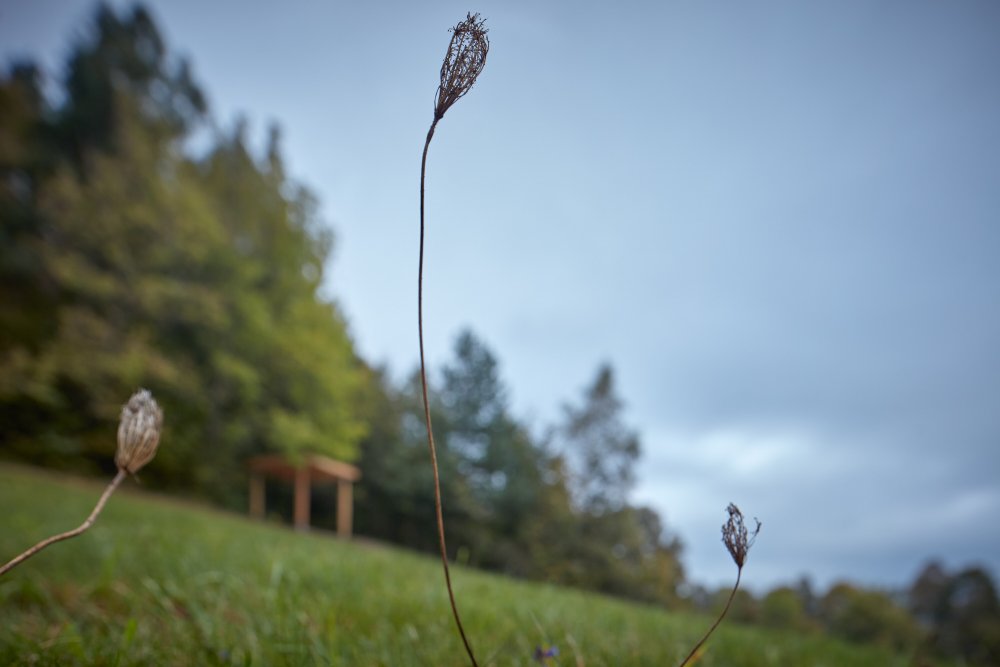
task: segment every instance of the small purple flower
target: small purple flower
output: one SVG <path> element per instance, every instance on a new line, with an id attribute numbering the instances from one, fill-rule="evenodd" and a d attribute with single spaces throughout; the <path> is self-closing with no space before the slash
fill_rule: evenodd
<path id="1" fill-rule="evenodd" d="M 548 648 L 544 649 L 540 646 L 536 646 L 533 656 L 536 661 L 545 665 L 549 659 L 555 659 L 559 654 L 558 646 L 552 646 Z"/>

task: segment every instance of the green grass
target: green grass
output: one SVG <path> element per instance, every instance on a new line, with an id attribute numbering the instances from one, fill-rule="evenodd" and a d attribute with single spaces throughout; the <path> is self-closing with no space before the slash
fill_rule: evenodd
<path id="1" fill-rule="evenodd" d="M 0 579 L 0 665 L 463 665 L 464 652 L 453 626 L 438 560 L 387 547 L 305 534 L 141 492 L 130 480 L 115 494 L 94 526 L 83 536 L 51 546 Z M 517 581 L 456 567 L 452 573 L 463 619 L 480 662 L 485 665 L 530 665 L 536 644 L 555 644 L 560 648 L 559 665 L 676 665 L 711 621 L 708 617 L 659 610 L 577 591 Z M 6 561 L 38 540 L 78 525 L 87 516 L 104 485 L 15 466 L 0 465 L 0 561 Z M 798 636 L 724 624 L 697 665 L 701 666 L 887 666 L 911 664 L 907 659 L 873 648 L 849 646 L 816 636 Z"/>

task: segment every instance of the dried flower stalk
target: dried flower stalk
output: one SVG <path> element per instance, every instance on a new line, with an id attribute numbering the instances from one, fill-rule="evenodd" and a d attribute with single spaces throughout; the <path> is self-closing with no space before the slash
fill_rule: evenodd
<path id="1" fill-rule="evenodd" d="M 103 509 L 109 498 L 128 474 L 133 474 L 152 459 L 155 455 L 161 433 L 163 414 L 149 391 L 142 389 L 133 395 L 123 407 L 118 432 L 118 447 L 116 453 L 117 474 L 105 489 L 91 513 L 83 523 L 75 529 L 52 536 L 38 543 L 0 567 L 0 575 L 4 574 L 51 544 L 78 536 L 91 527 Z"/>
<path id="2" fill-rule="evenodd" d="M 731 502 L 726 509 L 729 515 L 727 522 L 722 527 L 722 540 L 738 568 L 737 577 L 733 588 L 722 611 L 708 631 L 694 647 L 679 666 L 684 667 L 692 662 L 699 650 L 719 625 L 727 614 L 734 599 L 740 583 L 742 571 L 748 553 L 761 529 L 761 522 L 755 518 L 756 525 L 752 535 L 748 531 L 741 510 Z"/>
<path id="3" fill-rule="evenodd" d="M 440 552 L 450 604 L 458 631 L 473 667 L 479 667 L 463 627 L 452 587 L 447 552 L 441 497 L 439 472 L 428 398 L 423 329 L 423 278 L 425 231 L 425 187 L 427 154 L 437 124 L 452 105 L 470 91 L 485 65 L 489 44 L 484 21 L 478 14 L 469 13 L 466 18 L 451 29 L 452 35 L 441 69 L 439 86 L 436 93 L 433 119 L 426 137 L 421 160 L 420 191 L 420 234 L 418 280 L 418 324 L 422 394 L 429 451 L 433 470 L 435 506 Z"/>

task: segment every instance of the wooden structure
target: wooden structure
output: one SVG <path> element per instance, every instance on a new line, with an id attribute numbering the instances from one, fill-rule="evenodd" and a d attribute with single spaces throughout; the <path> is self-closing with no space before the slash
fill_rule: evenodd
<path id="1" fill-rule="evenodd" d="M 337 534 L 342 537 L 350 537 L 352 533 L 353 505 L 353 483 L 361 478 L 360 470 L 355 466 L 323 456 L 306 456 L 300 465 L 295 465 L 279 455 L 265 455 L 251 458 L 248 463 L 250 471 L 249 506 L 250 515 L 262 519 L 265 513 L 265 481 L 268 476 L 292 482 L 294 486 L 294 527 L 299 530 L 308 530 L 310 525 L 310 508 L 311 486 L 313 482 L 335 482 L 337 486 L 337 507 L 336 526 Z"/>

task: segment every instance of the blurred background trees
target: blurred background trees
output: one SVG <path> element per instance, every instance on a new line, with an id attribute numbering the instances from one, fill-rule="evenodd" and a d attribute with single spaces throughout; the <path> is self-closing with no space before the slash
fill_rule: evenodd
<path id="1" fill-rule="evenodd" d="M 431 407 L 437 443 L 449 547 L 458 561 L 519 576 L 588 588 L 636 599 L 674 603 L 683 580 L 680 540 L 668 534 L 655 510 L 619 503 L 614 510 L 579 507 L 572 501 L 573 481 L 566 471 L 565 459 L 577 452 L 552 446 L 550 437 L 536 435 L 511 414 L 497 359 L 491 350 L 468 329 L 456 336 L 452 358 L 437 376 L 430 378 Z M 380 416 L 362 442 L 359 464 L 364 474 L 358 486 L 357 529 L 365 534 L 431 551 L 436 547 L 432 505 L 426 493 L 431 483 L 418 377 L 415 372 L 403 386 L 395 389 L 382 371 L 375 373 L 380 387 L 374 404 Z M 620 409 L 604 415 L 620 427 Z M 606 366 L 599 371 L 600 377 L 611 376 Z"/>
<path id="2" fill-rule="evenodd" d="M 363 373 L 336 306 L 320 298 L 319 287 L 332 239 L 317 217 L 311 194 L 285 178 L 276 131 L 261 159 L 249 154 L 242 126 L 228 135 L 219 133 L 201 156 L 185 150 L 185 142 L 209 121 L 206 101 L 186 62 L 173 60 L 149 14 L 141 6 L 121 14 L 100 6 L 92 30 L 71 52 L 58 104 L 43 95 L 43 75 L 31 64 L 14 65 L 2 82 L 2 234 L 0 319 L 4 333 L 0 341 L 2 447 L 6 454 L 34 462 L 72 468 L 107 467 L 108 437 L 122 399 L 140 385 L 151 389 L 170 416 L 165 437 L 172 443 L 143 477 L 160 486 L 183 490 L 232 504 L 241 500 L 246 455 L 265 451 L 320 452 L 353 459 L 366 424 L 357 416 Z"/>
<path id="3" fill-rule="evenodd" d="M 908 594 L 908 605 L 915 617 L 928 632 L 930 645 L 938 654 L 962 656 L 974 664 L 993 665 L 1000 664 L 1000 605 L 995 584 L 988 573 L 980 567 L 969 567 L 956 572 L 949 572 L 939 562 L 933 561 L 926 565 L 910 587 Z"/>
<path id="4" fill-rule="evenodd" d="M 250 149 L 246 122 L 219 130 L 189 63 L 173 56 L 149 12 L 140 5 L 120 12 L 101 5 L 90 27 L 72 47 L 62 79 L 54 86 L 33 62 L 12 63 L 0 76 L 0 456 L 84 473 L 112 467 L 113 433 L 122 399 L 141 385 L 152 390 L 168 416 L 158 463 L 143 471 L 143 483 L 242 509 L 246 501 L 246 458 L 259 453 L 323 454 L 358 463 L 364 475 L 357 494 L 357 531 L 419 549 L 433 550 L 436 542 L 430 469 L 415 375 L 396 385 L 388 369 L 371 368 L 358 354 L 324 275 L 335 240 L 309 190 L 287 177 L 278 129 L 272 127 L 260 155 Z M 668 536 L 656 512 L 626 503 L 639 452 L 638 437 L 623 424 L 610 366 L 602 366 L 580 408 L 568 408 L 558 447 L 512 416 L 498 358 L 471 330 L 457 335 L 453 356 L 432 381 L 432 408 L 440 449 L 445 514 L 454 558 L 473 565 L 656 601 L 673 601 L 682 578 L 679 540 Z M 313 515 L 321 526 L 335 508 L 319 489 Z"/>

